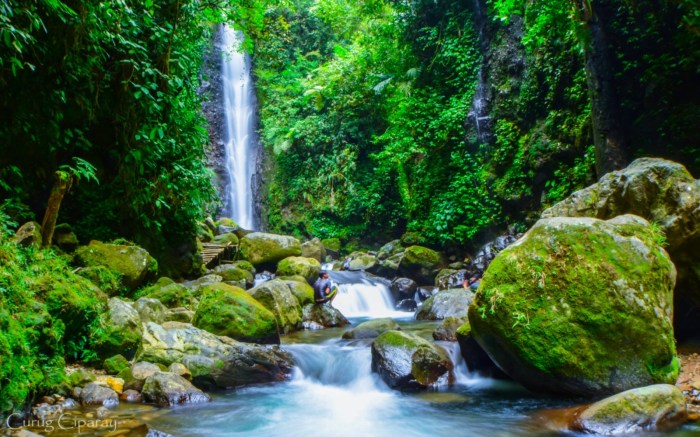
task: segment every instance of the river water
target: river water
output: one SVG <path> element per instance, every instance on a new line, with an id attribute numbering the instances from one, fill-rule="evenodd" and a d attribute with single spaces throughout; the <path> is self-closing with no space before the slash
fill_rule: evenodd
<path id="1" fill-rule="evenodd" d="M 468 373 L 455 343 L 440 343 L 450 352 L 456 365 L 456 383 L 451 386 L 442 385 L 425 392 L 401 392 L 388 388 L 371 370 L 370 341 L 341 340 L 345 328 L 300 332 L 283 338 L 283 347 L 294 355 L 297 367 L 287 383 L 248 387 L 213 395 L 213 403 L 170 409 L 148 421 L 156 429 L 179 436 L 373 436 L 518 436 L 571 435 L 548 429 L 543 420 L 538 418 L 541 411 L 575 405 L 578 401 L 534 395 L 515 383 L 482 378 Z M 428 338 L 438 323 L 414 321 L 412 313 L 394 312 L 392 297 L 384 280 L 367 278 L 363 274 L 332 272 L 332 279 L 340 284 L 339 296 L 333 304 L 346 314 L 355 325 L 370 318 L 392 316 L 403 328 Z M 672 434 L 676 436 L 697 435 L 698 429 L 687 427 Z M 653 436 L 664 434 L 648 433 L 642 435 Z"/>

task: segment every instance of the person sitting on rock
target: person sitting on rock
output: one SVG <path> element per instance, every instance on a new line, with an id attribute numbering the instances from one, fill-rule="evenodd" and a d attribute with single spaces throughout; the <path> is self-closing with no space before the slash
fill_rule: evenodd
<path id="1" fill-rule="evenodd" d="M 335 287 L 329 278 L 328 271 L 322 270 L 319 274 L 319 278 L 315 282 L 313 287 L 314 289 L 314 299 L 317 304 L 324 304 L 329 302 L 332 304 L 333 300 L 337 294 L 337 287 Z"/>
<path id="2" fill-rule="evenodd" d="M 463 288 L 468 288 L 472 290 L 472 291 L 476 291 L 480 283 L 481 279 L 481 277 L 477 276 L 473 276 L 468 279 L 463 280 Z"/>

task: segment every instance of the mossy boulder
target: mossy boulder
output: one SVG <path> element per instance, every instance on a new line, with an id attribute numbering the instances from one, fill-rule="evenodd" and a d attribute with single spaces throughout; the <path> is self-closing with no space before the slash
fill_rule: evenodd
<path id="1" fill-rule="evenodd" d="M 273 279 L 262 284 L 248 291 L 251 296 L 274 314 L 277 321 L 280 332 L 285 334 L 291 332 L 300 328 L 302 321 L 302 312 L 300 304 L 288 286 L 282 281 L 278 279 Z"/>
<path id="2" fill-rule="evenodd" d="M 225 233 L 214 236 L 212 240 L 211 239 L 212 243 L 222 245 L 224 246 L 231 245 L 235 246 L 239 244 L 239 239 L 237 235 L 232 232 L 228 232 L 230 233 Z"/>
<path id="3" fill-rule="evenodd" d="M 122 370 L 127 369 L 131 367 L 127 359 L 123 355 L 119 354 L 111 357 L 105 360 L 103 364 L 104 369 L 108 374 L 113 375 L 119 374 Z"/>
<path id="4" fill-rule="evenodd" d="M 416 245 L 424 244 L 424 239 L 422 235 L 417 232 L 406 232 L 401 236 L 400 240 L 400 244 L 404 247 L 408 247 Z"/>
<path id="5" fill-rule="evenodd" d="M 344 269 L 352 271 L 366 271 L 371 270 L 377 265 L 378 261 L 377 257 L 373 255 L 363 252 L 352 252 L 346 259 L 344 263 Z"/>
<path id="6" fill-rule="evenodd" d="M 172 283 L 171 284 L 157 288 L 146 295 L 147 298 L 156 299 L 169 308 L 176 308 L 183 307 L 189 309 L 193 309 L 197 306 L 197 301 L 189 289 L 182 284 Z"/>
<path id="7" fill-rule="evenodd" d="M 283 281 L 290 289 L 290 290 L 302 307 L 308 304 L 314 303 L 314 292 L 313 288 L 303 276 L 284 276 L 276 278 Z"/>
<path id="8" fill-rule="evenodd" d="M 328 304 L 318 304 L 312 303 L 303 307 L 303 325 L 305 329 L 313 329 L 311 330 L 335 327 L 341 327 L 351 324 L 338 309 Z"/>
<path id="9" fill-rule="evenodd" d="M 314 239 L 307 241 L 302 244 L 302 256 L 308 258 L 313 258 L 321 262 L 325 262 L 327 252 L 322 242 L 318 238 L 314 238 Z"/>
<path id="10" fill-rule="evenodd" d="M 294 237 L 267 233 L 255 232 L 247 235 L 241 239 L 240 246 L 240 252 L 243 258 L 255 266 L 269 267 L 274 266 L 280 261 L 288 257 L 297 256 L 301 256 L 302 253 L 300 241 Z"/>
<path id="11" fill-rule="evenodd" d="M 340 252 L 342 245 L 341 240 L 338 238 L 327 238 L 320 241 L 322 242 L 322 243 L 325 248 L 336 253 Z"/>
<path id="12" fill-rule="evenodd" d="M 319 277 L 319 273 L 321 269 L 321 265 L 319 261 L 313 258 L 297 257 L 287 257 L 278 263 L 276 275 L 279 276 L 301 276 L 305 278 L 307 282 L 312 283 Z"/>
<path id="13" fill-rule="evenodd" d="M 367 321 L 360 324 L 356 327 L 343 333 L 342 338 L 345 339 L 360 339 L 375 338 L 386 331 L 393 330 L 400 330 L 401 328 L 395 320 L 391 318 L 381 318 Z"/>
<path id="14" fill-rule="evenodd" d="M 400 240 L 394 240 L 385 244 L 381 247 L 377 253 L 377 258 L 380 260 L 384 260 L 392 256 L 403 252 L 406 249 L 401 245 Z"/>
<path id="15" fill-rule="evenodd" d="M 426 247 L 414 245 L 406 248 L 401 256 L 399 266 L 399 272 L 406 276 L 411 278 L 422 284 L 433 284 L 436 276 L 443 263 L 442 255 L 438 252 Z M 385 261 L 388 261 L 392 258 L 389 258 Z"/>
<path id="16" fill-rule="evenodd" d="M 666 252 L 656 244 L 654 231 L 646 221 L 636 216 L 625 215 L 606 221 L 589 218 L 555 218 L 539 220 L 522 238 L 499 254 L 490 265 L 469 308 L 469 320 L 474 338 L 507 374 L 531 389 L 589 396 L 598 396 L 656 383 L 673 383 L 678 375 L 672 320 L 673 287 L 675 282 L 675 269 Z"/>
<path id="17" fill-rule="evenodd" d="M 608 219 L 624 214 L 632 214 L 640 216 L 655 224 L 667 244 L 666 248 L 678 271 L 677 296 L 687 297 L 700 306 L 700 213 L 700 180 L 695 180 L 682 164 L 658 158 L 640 158 L 631 163 L 627 168 L 606 174 L 595 184 L 573 194 L 566 199 L 543 212 L 542 218 L 559 217 L 592 217 L 602 219 Z"/>
<path id="18" fill-rule="evenodd" d="M 475 295 L 469 289 L 459 288 L 444 290 L 439 291 L 432 296 L 426 299 L 416 313 L 416 320 L 441 320 L 450 317 L 466 317 L 468 307 Z"/>
<path id="19" fill-rule="evenodd" d="M 76 235 L 72 230 L 71 226 L 64 223 L 56 226 L 54 231 L 52 243 L 65 252 L 72 253 L 79 245 L 79 241 Z"/>
<path id="20" fill-rule="evenodd" d="M 200 387 L 213 387 L 226 388 L 258 383 L 263 383 L 286 380 L 293 367 L 292 357 L 276 345 L 261 345 L 239 342 L 226 336 L 219 336 L 197 328 L 189 324 L 174 322 L 167 322 L 162 325 L 151 323 L 145 324 L 143 340 L 136 357 L 136 361 L 146 361 L 169 367 L 172 363 L 180 363 L 186 366 L 192 374 L 194 384 Z"/>
<path id="21" fill-rule="evenodd" d="M 435 285 L 438 289 L 443 290 L 457 288 L 461 287 L 464 281 L 467 277 L 467 270 L 463 269 L 455 269 L 447 268 L 439 271 L 435 279 Z"/>
<path id="22" fill-rule="evenodd" d="M 24 224 L 17 230 L 11 240 L 18 244 L 26 247 L 33 246 L 39 249 L 42 245 L 41 225 L 39 223 L 31 221 Z"/>
<path id="23" fill-rule="evenodd" d="M 254 273 L 252 273 L 248 270 L 241 267 L 235 264 L 225 264 L 216 267 L 213 271 L 213 273 L 222 277 L 224 281 L 231 282 L 239 282 L 243 281 L 248 286 L 252 286 L 254 282 Z"/>
<path id="24" fill-rule="evenodd" d="M 373 372 L 378 373 L 384 382 L 391 387 L 399 389 L 418 388 L 427 388 L 437 383 L 440 378 L 446 377 L 448 382 L 452 377 L 453 364 L 445 350 L 439 346 L 413 334 L 400 331 L 391 330 L 383 333 L 374 340 L 371 347 L 372 359 L 371 367 Z"/>
<path id="25" fill-rule="evenodd" d="M 101 331 L 93 336 L 93 344 L 95 348 L 101 356 L 111 356 L 115 351 L 127 357 L 132 357 L 141 340 L 142 325 L 139 313 L 133 308 L 131 304 L 118 298 L 111 298 L 108 303 L 108 311 L 100 316 Z"/>
<path id="26" fill-rule="evenodd" d="M 646 431 L 667 431 L 684 423 L 688 418 L 685 399 L 682 392 L 675 386 L 667 384 L 659 384 L 629 390 L 599 401 L 581 410 L 575 417 L 571 426 L 572 430 L 589 434 L 606 435 L 629 433 L 638 433 Z"/>
<path id="27" fill-rule="evenodd" d="M 103 243 L 98 241 L 91 241 L 89 245 L 79 247 L 75 253 L 77 262 L 84 267 L 99 266 L 104 266 L 120 275 L 122 285 L 131 290 L 135 290 L 146 281 L 155 278 L 158 270 L 158 265 L 155 259 L 142 247 Z"/>
<path id="28" fill-rule="evenodd" d="M 94 266 L 90 267 L 80 267 L 76 273 L 80 276 L 89 280 L 99 288 L 110 296 L 118 294 L 123 291 L 121 280 L 122 279 L 121 275 L 104 266 Z"/>
<path id="29" fill-rule="evenodd" d="M 275 316 L 267 309 L 242 289 L 237 287 L 221 283 L 206 285 L 203 290 L 199 305 L 192 321 L 192 325 L 218 335 L 224 335 L 240 341 L 256 343 L 279 344 L 280 340 Z"/>

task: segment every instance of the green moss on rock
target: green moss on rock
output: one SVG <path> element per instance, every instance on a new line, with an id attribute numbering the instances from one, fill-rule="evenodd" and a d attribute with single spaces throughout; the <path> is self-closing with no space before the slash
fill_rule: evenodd
<path id="1" fill-rule="evenodd" d="M 104 266 L 120 275 L 122 284 L 130 290 L 135 290 L 143 283 L 156 277 L 158 269 L 158 265 L 155 259 L 144 249 L 137 246 L 129 245 L 109 244 L 96 241 L 91 241 L 89 245 L 79 247 L 76 251 L 76 260 L 80 265 L 88 267 L 99 266 Z"/>
<path id="2" fill-rule="evenodd" d="M 658 383 L 674 383 L 677 376 L 677 369 L 672 321 L 672 292 L 675 281 L 675 269 L 666 252 L 655 243 L 653 233 L 647 222 L 635 216 L 621 216 L 606 222 L 588 218 L 556 218 L 540 220 L 524 237 L 499 254 L 488 268 L 469 310 L 469 320 L 474 337 L 503 370 L 515 379 L 534 390 L 543 390 L 590 396 L 617 392 L 635 387 Z"/>
<path id="3" fill-rule="evenodd" d="M 294 237 L 267 233 L 255 232 L 247 235 L 241 239 L 241 254 L 244 260 L 248 261 L 255 266 L 273 266 L 277 263 L 285 258 L 292 256 L 301 256 L 302 252 L 300 241 Z"/>
<path id="4" fill-rule="evenodd" d="M 299 276 L 304 277 L 307 282 L 312 283 L 317 279 L 321 268 L 321 264 L 317 259 L 301 257 L 289 257 L 279 262 L 277 269 L 277 276 Z"/>
<path id="5" fill-rule="evenodd" d="M 221 283 L 207 285 L 203 288 L 200 302 L 192 322 L 194 326 L 218 335 L 223 335 L 240 341 L 256 343 L 278 344 L 280 341 L 275 316 L 267 309 L 241 288 Z"/>

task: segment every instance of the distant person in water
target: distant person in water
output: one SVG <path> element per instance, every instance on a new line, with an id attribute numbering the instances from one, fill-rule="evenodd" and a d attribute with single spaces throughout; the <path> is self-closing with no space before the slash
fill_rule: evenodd
<path id="1" fill-rule="evenodd" d="M 319 304 L 331 303 L 337 294 L 337 287 L 335 287 L 329 278 L 328 271 L 322 270 L 319 274 L 319 278 L 315 282 L 313 287 L 314 289 L 314 298 L 316 303 Z"/>
<path id="2" fill-rule="evenodd" d="M 481 276 L 473 276 L 468 279 L 465 279 L 462 284 L 465 289 L 467 288 L 473 290 L 471 291 L 476 291 L 479 285 L 481 280 Z"/>

